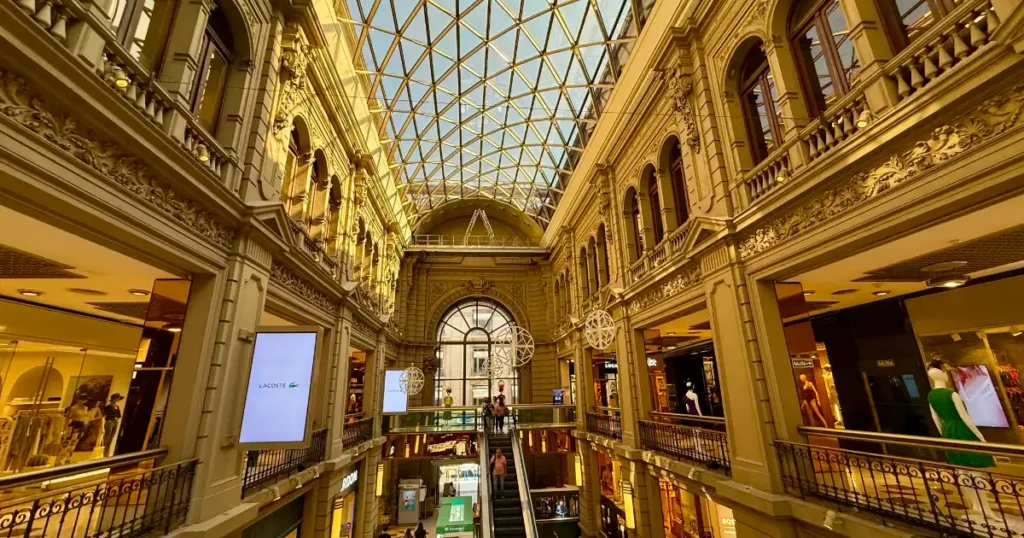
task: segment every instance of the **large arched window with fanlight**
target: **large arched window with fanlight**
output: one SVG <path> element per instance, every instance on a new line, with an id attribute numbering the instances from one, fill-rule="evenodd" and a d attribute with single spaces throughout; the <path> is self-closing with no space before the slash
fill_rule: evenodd
<path id="1" fill-rule="evenodd" d="M 434 397 L 435 405 L 441 405 L 449 390 L 455 406 L 466 405 L 477 406 L 501 393 L 506 396 L 506 403 L 517 403 L 519 394 L 519 380 L 516 372 L 508 366 L 490 367 L 494 361 L 490 361 L 498 338 L 513 325 L 514 319 L 506 307 L 495 301 L 484 298 L 468 298 L 454 305 L 442 316 L 437 328 L 437 337 L 440 363 L 437 372 Z M 500 385 L 504 385 L 504 391 L 500 392 Z"/>

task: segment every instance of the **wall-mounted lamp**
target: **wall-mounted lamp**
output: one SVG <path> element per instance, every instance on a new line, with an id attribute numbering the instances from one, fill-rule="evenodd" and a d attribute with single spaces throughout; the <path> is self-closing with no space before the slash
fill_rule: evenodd
<path id="1" fill-rule="evenodd" d="M 864 128 L 868 126 L 871 120 L 871 114 L 869 110 L 865 108 L 859 115 L 856 122 L 856 126 L 859 128 Z"/>

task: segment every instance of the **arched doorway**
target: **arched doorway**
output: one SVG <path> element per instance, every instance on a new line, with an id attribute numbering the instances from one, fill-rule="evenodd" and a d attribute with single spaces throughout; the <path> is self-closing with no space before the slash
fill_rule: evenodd
<path id="1" fill-rule="evenodd" d="M 519 387 L 518 374 L 509 366 L 502 366 L 493 371 L 488 371 L 489 360 L 492 355 L 496 338 L 514 323 L 514 319 L 508 309 L 496 301 L 485 298 L 468 298 L 458 302 L 447 310 L 436 328 L 440 363 L 437 370 L 434 399 L 435 405 L 440 405 L 450 388 L 454 406 L 468 405 L 477 406 L 499 394 L 502 383 L 507 403 L 518 403 Z"/>

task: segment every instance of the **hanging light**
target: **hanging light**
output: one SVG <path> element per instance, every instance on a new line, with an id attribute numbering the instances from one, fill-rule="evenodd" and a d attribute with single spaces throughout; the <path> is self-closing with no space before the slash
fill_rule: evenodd
<path id="1" fill-rule="evenodd" d="M 596 349 L 602 350 L 608 347 L 614 339 L 615 335 L 614 319 L 606 310 L 598 309 L 590 312 L 585 320 L 584 335 L 590 345 Z"/>

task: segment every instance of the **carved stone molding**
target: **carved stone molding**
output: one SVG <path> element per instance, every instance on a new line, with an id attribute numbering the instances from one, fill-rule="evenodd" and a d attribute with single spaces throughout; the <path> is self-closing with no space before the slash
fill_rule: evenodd
<path id="1" fill-rule="evenodd" d="M 685 142 L 696 154 L 700 152 L 700 139 L 694 110 L 690 102 L 690 97 L 693 91 L 693 78 L 685 74 L 677 67 L 676 69 L 668 70 L 663 74 L 669 87 L 673 100 L 673 109 L 680 114 L 686 131 Z"/>
<path id="2" fill-rule="evenodd" d="M 376 335 L 376 330 L 369 324 L 361 318 L 356 315 L 353 320 L 353 329 L 354 331 L 372 339 L 374 339 Z"/>
<path id="3" fill-rule="evenodd" d="M 462 286 L 473 292 L 484 293 L 494 287 L 494 283 L 495 282 L 478 277 L 462 282 Z"/>
<path id="4" fill-rule="evenodd" d="M 901 185 L 915 180 L 931 169 L 958 158 L 980 145 L 1009 131 L 1021 128 L 1024 114 L 1024 83 L 1003 94 L 990 98 L 953 122 L 935 129 L 927 139 L 921 140 L 908 149 L 895 154 L 871 169 L 847 179 L 799 205 L 789 212 L 766 223 L 744 237 L 739 248 L 741 257 L 748 258 L 769 249 L 873 199 Z"/>
<path id="5" fill-rule="evenodd" d="M 0 117 L 39 136 L 54 147 L 77 160 L 113 182 L 145 205 L 152 207 L 210 241 L 226 248 L 232 248 L 235 231 L 193 200 L 175 191 L 171 186 L 159 179 L 147 165 L 118 146 L 79 124 L 76 119 L 49 105 L 42 96 L 32 90 L 23 78 L 12 72 L 0 67 Z"/>
<path id="6" fill-rule="evenodd" d="M 290 292 L 325 311 L 333 314 L 338 312 L 340 306 L 338 302 L 309 282 L 294 274 L 290 269 L 274 260 L 271 265 L 271 280 Z"/>
<path id="7" fill-rule="evenodd" d="M 643 293 L 630 300 L 626 308 L 628 314 L 632 315 L 686 291 L 701 282 L 701 273 L 699 267 L 693 267 L 685 268 L 668 280 L 658 285 L 653 289 Z"/>
<path id="8" fill-rule="evenodd" d="M 285 127 L 290 127 L 295 110 L 300 100 L 300 95 L 306 88 L 307 81 L 305 71 L 311 59 L 311 51 L 307 45 L 301 44 L 296 47 L 289 48 L 282 52 L 280 76 L 282 87 L 281 94 L 273 124 L 273 131 L 276 136 L 283 136 L 282 132 L 288 133 Z"/>

